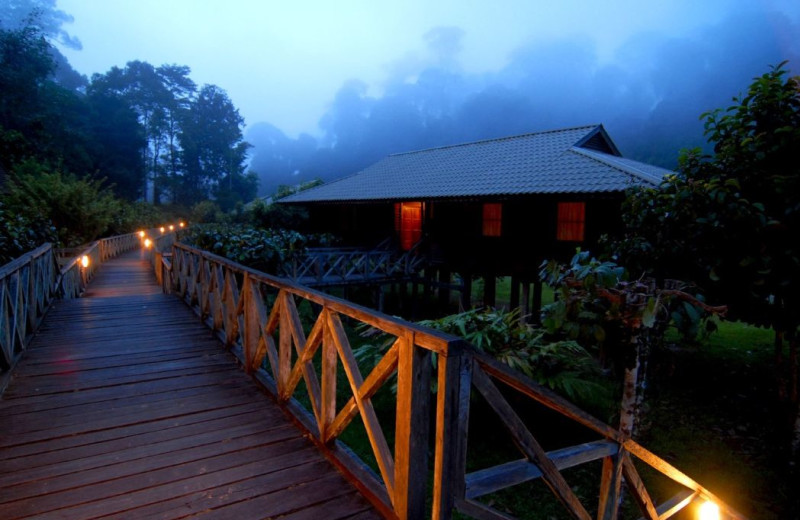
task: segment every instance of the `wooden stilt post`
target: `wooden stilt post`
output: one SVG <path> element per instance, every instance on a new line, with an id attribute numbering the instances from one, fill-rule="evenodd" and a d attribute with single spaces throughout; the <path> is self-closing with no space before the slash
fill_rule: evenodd
<path id="1" fill-rule="evenodd" d="M 511 279 L 509 309 L 511 311 L 520 308 L 520 279 L 516 276 L 512 274 Z M 521 317 L 521 310 L 520 315 Z"/>
<path id="2" fill-rule="evenodd" d="M 529 316 L 530 310 L 530 283 L 527 279 L 522 282 L 521 306 L 520 307 L 521 319 L 526 323 L 531 321 L 531 317 Z"/>
<path id="3" fill-rule="evenodd" d="M 492 273 L 484 275 L 484 295 L 483 302 L 485 306 L 492 307 L 496 307 L 496 277 L 493 272 Z"/>
<path id="4" fill-rule="evenodd" d="M 450 290 L 449 286 L 451 278 L 451 274 L 449 269 L 443 268 L 439 270 L 438 279 L 440 285 L 438 289 L 438 303 L 440 310 L 445 310 L 449 306 L 450 296 Z"/>
<path id="5" fill-rule="evenodd" d="M 465 273 L 461 273 L 463 282 L 463 285 L 461 293 L 461 304 L 462 310 L 466 311 L 472 308 L 471 300 L 472 296 L 472 277 L 471 273 L 467 272 Z"/>
<path id="6" fill-rule="evenodd" d="M 533 284 L 534 288 L 533 295 L 533 302 L 531 310 L 531 321 L 534 323 L 539 323 L 541 318 L 540 317 L 542 305 L 542 300 L 543 286 L 541 280 L 536 280 Z"/>

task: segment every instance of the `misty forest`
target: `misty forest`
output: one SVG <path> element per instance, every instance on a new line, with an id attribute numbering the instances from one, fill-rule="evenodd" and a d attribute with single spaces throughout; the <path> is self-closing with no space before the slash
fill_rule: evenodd
<path id="1" fill-rule="evenodd" d="M 723 20 L 678 36 L 639 33 L 602 60 L 595 42 L 575 36 L 518 45 L 494 71 L 470 72 L 461 61 L 466 32 L 457 26 L 436 26 L 419 36 L 425 52 L 391 62 L 380 86 L 354 76 L 336 89 L 315 128 L 292 136 L 270 121 L 246 121 L 224 84 L 201 84 L 193 78 L 193 63 L 148 63 L 132 52 L 117 65 L 88 77 L 75 70 L 61 49 L 80 50 L 80 35 L 66 31 L 73 18 L 52 0 L 0 1 L 0 264 L 7 264 L 45 244 L 76 250 L 96 240 L 181 221 L 178 242 L 272 275 L 289 277 L 312 250 L 328 251 L 346 240 L 311 223 L 313 215 L 357 215 L 357 208 L 324 203 L 311 209 L 284 197 L 356 174 L 389 155 L 559 129 L 575 130 L 601 124 L 614 141 L 624 159 L 668 169 L 649 185 L 624 185 L 614 197 L 591 192 L 586 201 L 607 200 L 617 228 L 592 242 L 597 251 L 584 251 L 582 213 L 579 239 L 567 238 L 557 258 L 540 257 L 526 219 L 501 239 L 518 242 L 502 251 L 523 251 L 508 264 L 537 263 L 511 272 L 432 267 L 414 249 L 428 237 L 419 223 L 414 245 L 391 245 L 406 263 L 422 266 L 408 278 L 382 287 L 319 289 L 396 316 L 467 339 L 476 348 L 604 420 L 635 439 L 702 481 L 752 518 L 788 518 L 800 510 L 795 489 L 800 480 L 800 416 L 798 342 L 800 335 L 800 254 L 797 243 L 800 124 L 798 22 L 777 11 L 728 12 Z M 541 199 L 513 199 L 504 191 L 502 199 L 436 200 L 438 215 L 459 204 L 493 216 L 496 226 L 460 251 L 489 257 L 502 254 L 480 244 L 500 244 L 500 225 L 512 209 Z M 400 340 L 348 322 L 339 326 L 353 341 L 352 365 L 383 367 Z M 528 495 L 509 490 L 492 496 L 491 507 L 526 518 L 561 518 L 559 506 L 534 513 L 543 489 Z M 380 400 L 397 399 L 398 384 L 387 375 L 373 391 L 380 420 L 396 409 Z M 342 436 L 359 456 L 373 449 L 366 435 Z M 477 434 L 494 440 L 494 423 L 476 409 Z M 497 464 L 510 442 L 495 454 L 488 450 L 463 464 Z M 585 485 L 597 475 L 577 472 L 576 495 L 598 501 Z M 405 202 L 392 201 L 396 235 L 400 233 Z M 304 320 L 321 306 L 296 298 Z M 435 212 L 423 202 L 411 202 L 426 219 Z M 242 271 L 224 282 L 235 285 L 255 271 Z M 621 514 L 639 514 L 629 495 Z M 641 367 L 643 377 L 631 382 L 631 366 Z M 331 390 L 334 394 L 350 390 L 344 379 Z M 257 81 L 282 82 L 267 71 Z M 533 286 L 533 316 L 525 316 Z M 14 367 L 0 358 L 0 375 Z M 596 150 L 580 150 L 581 157 L 603 155 Z M 1 321 L 7 311 L 3 284 Z M 291 295 L 281 306 L 295 307 Z M 666 496 L 669 486 L 654 492 Z"/>

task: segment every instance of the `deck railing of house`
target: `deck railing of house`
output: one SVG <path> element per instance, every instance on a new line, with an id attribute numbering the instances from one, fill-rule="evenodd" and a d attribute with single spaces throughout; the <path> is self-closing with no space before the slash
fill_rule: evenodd
<path id="1" fill-rule="evenodd" d="M 423 257 L 416 254 L 416 248 L 399 255 L 393 250 L 382 247 L 373 249 L 337 248 L 311 248 L 303 255 L 293 261 L 290 279 L 308 286 L 340 285 L 350 283 L 360 283 L 406 277 L 415 273 Z"/>
<path id="2" fill-rule="evenodd" d="M 126 234 L 98 240 L 82 247 L 65 249 L 54 249 L 52 244 L 45 244 L 0 267 L 0 391 L 3 387 L 8 373 L 27 347 L 33 334 L 56 298 L 77 298 L 85 289 L 86 285 L 101 263 L 137 246 L 140 242 L 135 234 Z"/>
<path id="3" fill-rule="evenodd" d="M 318 447 L 343 470 L 364 494 L 389 518 L 450 518 L 454 509 L 478 518 L 511 518 L 477 499 L 485 494 L 540 477 L 574 518 L 587 519 L 591 517 L 562 476 L 560 470 L 595 460 L 602 460 L 602 476 L 599 489 L 598 519 L 615 520 L 623 481 L 646 519 L 666 519 L 696 500 L 709 500 L 718 504 L 726 518 L 743 518 L 702 486 L 637 443 L 519 373 L 478 352 L 461 339 L 396 319 L 351 303 L 245 267 L 218 256 L 176 242 L 171 261 L 156 263 L 166 280 L 238 358 L 245 369 L 280 401 L 309 433 Z M 490 405 L 521 451 L 521 460 L 468 473 L 466 467 L 469 439 L 469 416 L 472 389 Z M 597 433 L 597 441 L 546 453 L 505 397 L 511 389 Z M 373 327 L 393 337 L 392 346 L 367 375 L 360 372 L 345 326 L 346 322 Z M 683 486 L 686 490 L 660 506 L 655 506 L 632 460 L 636 458 Z M 362 419 L 378 470 L 373 472 L 339 441 L 339 436 L 358 414 Z M 394 374 L 397 382 L 393 449 L 380 425 L 372 399 Z M 429 438 L 428 431 L 433 431 L 432 506 L 426 509 Z M 348 384 L 346 402 L 337 407 L 337 372 L 341 366 Z M 304 327 L 299 309 L 314 322 L 310 327 Z M 300 398 L 309 402 L 309 410 L 300 405 Z M 435 380 L 436 393 L 429 391 Z M 430 357 L 437 356 L 434 369 Z"/>

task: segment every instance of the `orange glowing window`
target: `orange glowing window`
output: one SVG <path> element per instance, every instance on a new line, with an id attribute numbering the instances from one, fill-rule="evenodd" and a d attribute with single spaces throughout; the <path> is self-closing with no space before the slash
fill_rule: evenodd
<path id="1" fill-rule="evenodd" d="M 421 239 L 422 230 L 423 202 L 403 202 L 395 204 L 395 228 L 399 235 L 401 248 L 407 251 Z"/>
<path id="2" fill-rule="evenodd" d="M 557 229 L 556 238 L 560 241 L 570 241 L 581 242 L 584 240 L 585 226 L 585 202 L 558 202 L 557 219 Z"/>
<path id="3" fill-rule="evenodd" d="M 501 236 L 502 220 L 502 203 L 483 203 L 483 236 L 497 237 Z"/>

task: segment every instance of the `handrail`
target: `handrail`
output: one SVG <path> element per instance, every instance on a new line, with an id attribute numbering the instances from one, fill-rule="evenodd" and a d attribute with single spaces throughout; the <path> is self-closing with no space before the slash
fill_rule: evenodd
<path id="1" fill-rule="evenodd" d="M 293 260 L 290 277 L 293 281 L 311 286 L 336 285 L 357 282 L 379 281 L 411 275 L 418 270 L 422 257 L 416 250 L 417 245 L 411 250 L 399 255 L 393 250 L 380 246 L 374 249 L 348 248 L 311 248 L 302 256 Z"/>
<path id="2" fill-rule="evenodd" d="M 101 239 L 86 245 L 83 249 L 73 248 L 68 251 L 72 252 L 77 250 L 78 254 L 69 259 L 60 269 L 59 284 L 58 282 L 60 297 L 67 299 L 77 298 L 83 293 L 99 267 L 104 262 L 136 247 L 140 242 L 138 235 L 134 233 L 130 233 Z M 88 266 L 84 267 L 79 263 L 85 255 L 89 260 Z"/>
<path id="3" fill-rule="evenodd" d="M 56 295 L 58 270 L 51 243 L 47 243 L 25 254 L 0 268 L 0 394 L 4 390 L 8 375 L 27 347 L 33 334 L 38 327 Z"/>
<path id="4" fill-rule="evenodd" d="M 454 509 L 479 518 L 510 518 L 477 500 L 484 494 L 535 478 L 542 478 L 575 519 L 590 517 L 561 475 L 560 470 L 594 460 L 603 459 L 598 520 L 616 519 L 622 478 L 647 519 L 667 519 L 694 500 L 714 500 L 729 519 L 745 519 L 705 488 L 612 427 L 596 419 L 520 373 L 479 352 L 459 338 L 397 319 L 352 303 L 246 267 L 216 255 L 176 242 L 169 262 L 161 259 L 162 285 L 168 286 L 191 307 L 241 361 L 245 371 L 259 381 L 299 422 L 319 448 L 344 471 L 386 517 L 406 519 L 426 517 L 426 474 L 429 430 L 434 429 L 432 519 L 450 519 Z M 470 400 L 473 388 L 487 401 L 520 447 L 524 459 L 492 468 L 466 473 Z M 599 434 L 600 441 L 546 453 L 494 383 L 497 381 Z M 368 325 L 394 337 L 393 345 L 367 374 L 361 374 L 343 323 L 348 320 Z M 636 457 L 689 490 L 661 506 L 655 507 L 631 459 Z M 394 447 L 390 448 L 372 403 L 372 397 L 395 374 L 397 378 Z M 357 414 L 362 418 L 378 469 L 377 474 L 366 467 L 338 439 Z M 337 406 L 337 370 L 342 365 L 350 395 L 344 406 Z M 297 308 L 305 302 L 310 303 L 313 325 L 304 327 Z M 298 402 L 300 381 L 306 389 L 310 412 Z M 432 378 L 436 378 L 436 393 L 430 392 Z M 437 356 L 435 373 L 430 357 Z"/>
<path id="5" fill-rule="evenodd" d="M 56 298 L 69 299 L 79 297 L 101 263 L 134 247 L 139 241 L 134 233 L 101 239 L 83 247 L 57 251 L 49 242 L 0 267 L 0 395 L 4 390 L 11 371 L 21 357 L 50 307 Z M 80 261 L 83 256 L 89 257 L 89 266 L 83 267 Z M 60 265 L 64 252 L 70 254 L 69 258 Z"/>

